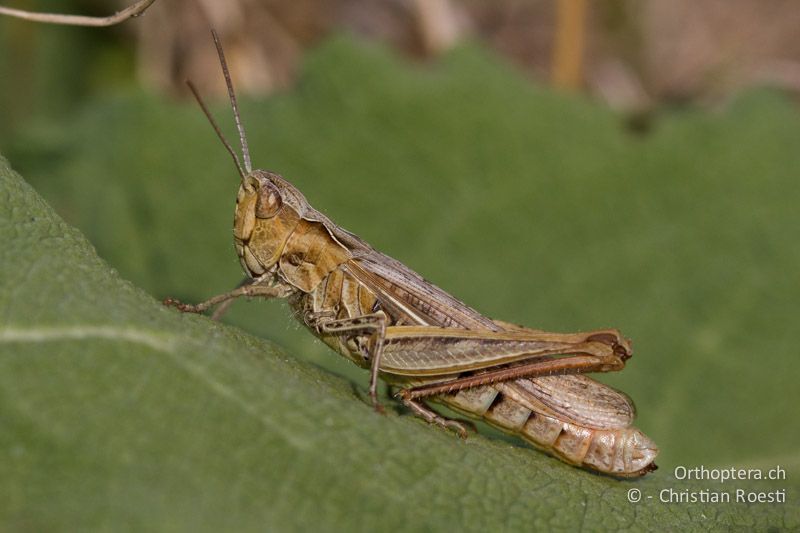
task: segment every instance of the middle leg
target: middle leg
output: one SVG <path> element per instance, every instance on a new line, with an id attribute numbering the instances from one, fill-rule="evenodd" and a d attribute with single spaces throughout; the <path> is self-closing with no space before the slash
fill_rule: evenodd
<path id="1" fill-rule="evenodd" d="M 306 317 L 306 321 L 311 327 L 315 327 L 320 333 L 341 336 L 356 336 L 360 334 L 367 335 L 369 339 L 367 358 L 370 364 L 370 374 L 369 393 L 372 404 L 376 411 L 383 413 L 384 411 L 377 397 L 377 384 L 386 333 L 387 316 L 380 310 L 379 312 L 352 318 L 340 319 L 333 319 L 310 312 Z"/>

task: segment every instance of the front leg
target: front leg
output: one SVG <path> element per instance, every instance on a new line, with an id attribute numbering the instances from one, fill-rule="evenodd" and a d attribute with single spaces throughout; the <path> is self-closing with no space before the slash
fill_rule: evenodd
<path id="1" fill-rule="evenodd" d="M 369 393 L 373 406 L 377 412 L 383 413 L 384 411 L 377 397 L 377 384 L 386 333 L 387 316 L 381 311 L 375 313 L 347 319 L 332 319 L 327 314 L 313 313 L 306 314 L 306 322 L 310 327 L 314 327 L 322 334 L 340 336 L 369 335 L 368 352 L 367 356 L 370 363 L 370 374 Z"/>
<path id="2" fill-rule="evenodd" d="M 201 313 L 219 304 L 224 304 L 242 296 L 249 297 L 259 296 L 265 298 L 283 298 L 288 296 L 293 292 L 292 288 L 281 284 L 275 285 L 267 285 L 267 280 L 257 279 L 252 280 L 246 280 L 240 283 L 238 287 L 228 292 L 215 296 L 195 305 L 183 303 L 176 299 L 171 298 L 167 298 L 162 302 L 167 306 L 172 306 L 183 312 Z M 221 313 L 215 313 L 213 318 L 218 318 Z M 223 312 L 227 308 L 223 307 Z"/>
<path id="3" fill-rule="evenodd" d="M 215 321 L 219 321 L 222 317 L 230 308 L 235 301 L 235 299 L 230 299 L 218 305 L 211 315 L 211 319 Z M 235 289 L 248 285 L 254 284 L 257 280 L 249 277 L 246 277 L 236 285 Z"/>

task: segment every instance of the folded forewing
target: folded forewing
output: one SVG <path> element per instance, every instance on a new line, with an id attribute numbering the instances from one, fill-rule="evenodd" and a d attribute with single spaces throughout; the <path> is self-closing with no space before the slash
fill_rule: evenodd
<path id="1" fill-rule="evenodd" d="M 494 385 L 497 389 L 533 411 L 584 427 L 604 430 L 628 428 L 636 417 L 634 405 L 628 396 L 623 393 L 583 375 L 575 374 L 519 379 Z"/>
<path id="2" fill-rule="evenodd" d="M 494 330 L 500 329 L 495 323 L 438 287 L 427 281 L 404 265 L 391 258 L 372 250 L 369 257 L 348 261 L 345 269 L 374 293 L 385 311 L 401 323 L 471 329 Z"/>

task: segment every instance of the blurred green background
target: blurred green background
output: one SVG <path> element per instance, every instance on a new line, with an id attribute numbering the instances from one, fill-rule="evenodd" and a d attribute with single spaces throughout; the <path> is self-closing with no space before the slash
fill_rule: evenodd
<path id="1" fill-rule="evenodd" d="M 302 190 L 317 209 L 490 317 L 548 330 L 571 331 L 616 327 L 633 340 L 634 356 L 623 373 L 598 377 L 632 395 L 639 410 L 638 426 L 662 447 L 657 476 L 670 480 L 674 466 L 786 468 L 789 480 L 771 485 L 796 495 L 800 484 L 800 426 L 794 418 L 800 400 L 798 352 L 794 342 L 800 287 L 797 280 L 800 117 L 795 100 L 787 93 L 752 86 L 705 107 L 696 103 L 678 108 L 657 102 L 643 115 L 619 111 L 583 93 L 557 91 L 531 78 L 481 42 L 466 40 L 425 63 L 411 60 L 393 48 L 337 33 L 310 45 L 291 83 L 267 96 L 244 97 L 241 110 L 255 166 L 279 172 Z M 0 152 L 68 223 L 80 229 L 112 268 L 157 299 L 170 296 L 193 302 L 232 288 L 242 276 L 231 242 L 232 211 L 238 182 L 235 170 L 196 104 L 140 86 L 133 74 L 136 54 L 128 31 L 35 27 L 0 19 Z M 283 345 L 292 354 L 364 385 L 367 379 L 290 320 L 284 303 L 239 301 L 224 321 Z M 218 100 L 213 107 L 230 139 L 235 139 L 226 102 Z M 54 10 L 76 10 L 87 4 L 51 1 Z M 155 13 L 134 23 L 147 24 Z"/>

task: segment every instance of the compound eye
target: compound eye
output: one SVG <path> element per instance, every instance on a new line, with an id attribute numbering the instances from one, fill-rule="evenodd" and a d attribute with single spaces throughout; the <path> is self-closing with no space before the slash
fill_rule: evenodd
<path id="1" fill-rule="evenodd" d="M 258 196 L 255 213 L 256 217 L 261 218 L 270 218 L 275 216 L 279 210 L 282 204 L 281 195 L 275 186 L 271 183 L 267 181 L 263 181 L 259 187 Z"/>

